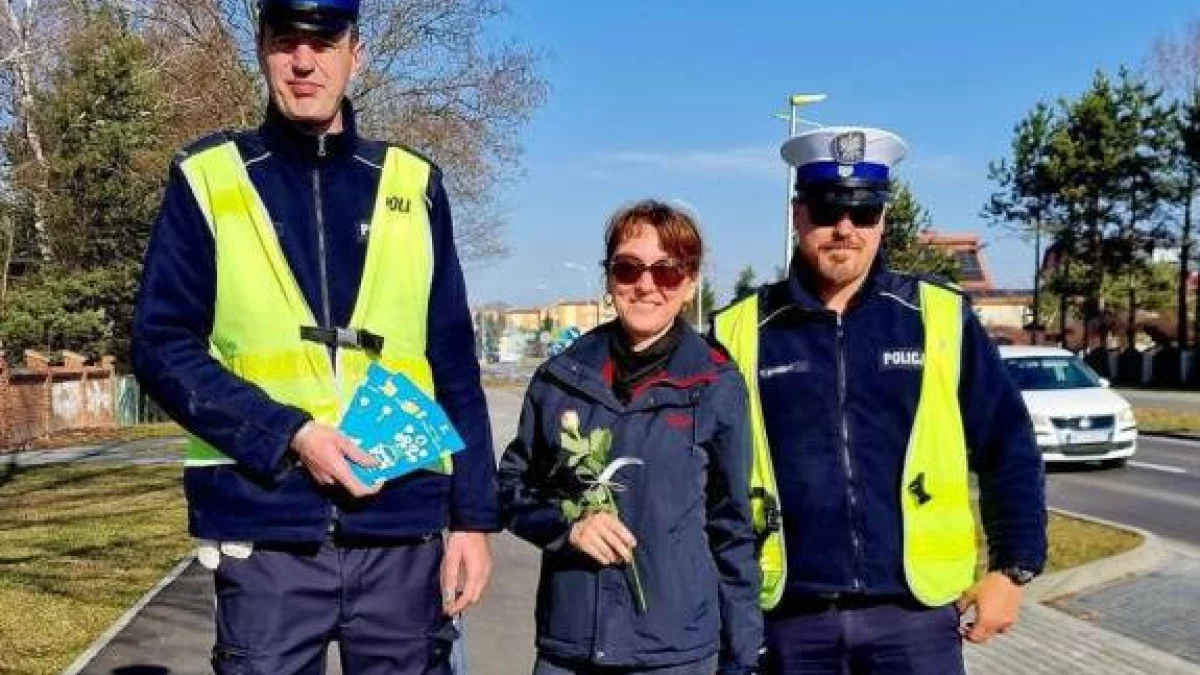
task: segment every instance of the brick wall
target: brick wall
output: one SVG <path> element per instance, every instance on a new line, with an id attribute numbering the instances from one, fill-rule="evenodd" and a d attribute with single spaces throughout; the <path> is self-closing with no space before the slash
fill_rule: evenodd
<path id="1" fill-rule="evenodd" d="M 19 449 L 34 439 L 67 429 L 115 427 L 115 403 L 116 381 L 113 357 L 104 357 L 99 364 L 88 365 L 84 356 L 70 352 L 62 352 L 62 365 L 51 365 L 47 357 L 39 352 L 27 351 L 24 356 L 24 368 L 15 368 L 0 351 L 0 453 Z"/>

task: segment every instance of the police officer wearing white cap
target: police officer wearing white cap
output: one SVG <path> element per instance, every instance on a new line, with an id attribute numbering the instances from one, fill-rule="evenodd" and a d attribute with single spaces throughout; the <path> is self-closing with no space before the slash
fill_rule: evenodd
<path id="1" fill-rule="evenodd" d="M 907 154 L 904 142 L 891 132 L 861 127 L 833 127 L 807 132 L 785 142 L 781 156 L 796 169 L 794 220 L 797 244 L 788 278 L 733 304 L 714 317 L 714 334 L 735 359 L 748 383 L 755 456 L 751 487 L 762 575 L 760 602 L 766 617 L 764 673 L 930 675 L 964 673 L 961 641 L 985 642 L 1015 623 L 1024 585 L 1043 569 L 1047 548 L 1043 468 L 1029 416 L 996 351 L 960 289 L 940 280 L 891 270 L 880 247 L 890 195 L 891 168 Z M 981 514 L 988 545 L 986 572 L 977 580 L 975 530 L 968 473 L 978 475 Z"/>
<path id="2" fill-rule="evenodd" d="M 441 171 L 428 160 L 404 147 L 359 136 L 347 89 L 364 56 L 358 33 L 359 0 L 261 0 L 256 48 L 270 97 L 264 122 L 254 129 L 215 133 L 183 149 L 174 161 L 149 248 L 136 313 L 132 352 L 135 371 L 146 390 L 191 434 L 184 469 L 190 532 L 202 542 L 200 560 L 215 573 L 217 635 L 211 664 L 218 675 L 317 675 L 324 672 L 327 646 L 336 639 L 345 675 L 448 675 L 455 616 L 479 600 L 492 566 L 486 533 L 499 529 L 494 459 L 470 316 Z M 337 428 L 341 412 L 373 362 L 404 373 L 443 405 L 467 446 L 453 458 L 378 486 L 364 486 L 350 466 L 375 462 Z"/>

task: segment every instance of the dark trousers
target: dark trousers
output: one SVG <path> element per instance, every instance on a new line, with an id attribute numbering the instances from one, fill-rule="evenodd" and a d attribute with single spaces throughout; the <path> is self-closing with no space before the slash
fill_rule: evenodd
<path id="1" fill-rule="evenodd" d="M 211 661 L 216 675 L 323 675 L 328 644 L 337 640 L 344 675 L 450 675 L 449 656 L 455 633 L 451 621 L 442 614 L 439 576 L 443 550 L 440 537 L 380 547 L 339 546 L 285 547 L 258 546 L 246 560 L 223 556 L 215 573 L 217 642 Z"/>
<path id="2" fill-rule="evenodd" d="M 558 660 L 539 655 L 533 671 L 533 675 L 714 675 L 717 669 L 718 660 L 716 655 L 690 663 L 652 668 L 620 667 L 597 666 L 592 664 Z"/>
<path id="3" fill-rule="evenodd" d="M 957 609 L 952 605 L 931 609 L 909 603 L 865 604 L 856 607 L 818 606 L 787 607 L 786 601 L 784 606 L 766 615 L 765 632 L 767 651 L 763 671 L 764 675 L 965 675 Z"/>

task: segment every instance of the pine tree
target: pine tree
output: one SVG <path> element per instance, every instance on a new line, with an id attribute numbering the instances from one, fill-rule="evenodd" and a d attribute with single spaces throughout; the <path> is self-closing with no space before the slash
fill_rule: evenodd
<path id="1" fill-rule="evenodd" d="M 1034 242 L 1034 298 L 1032 322 L 1028 328 L 1034 341 L 1044 328 L 1042 318 L 1042 251 L 1043 234 L 1047 229 L 1047 221 L 1053 219 L 1058 186 L 1052 181 L 1047 167 L 1050 138 L 1060 120 L 1051 106 L 1039 102 L 1032 111 L 1014 127 L 1011 145 L 1011 158 L 992 162 L 989 166 L 989 178 L 997 184 L 997 189 L 984 206 L 982 213 L 993 225 L 1015 229 Z"/>
<path id="2" fill-rule="evenodd" d="M 958 279 L 961 272 L 957 263 L 952 256 L 935 248 L 921 239 L 921 235 L 932 227 L 932 218 L 926 209 L 918 202 L 907 184 L 896 180 L 893 185 L 893 198 L 886 211 L 882 247 L 886 253 L 890 267 L 899 271 L 935 275 L 953 281 Z"/>
<path id="3" fill-rule="evenodd" d="M 748 265 L 740 271 L 733 290 L 733 298 L 735 301 L 753 294 L 757 288 L 756 274 L 752 266 Z"/>
<path id="4" fill-rule="evenodd" d="M 1112 247 L 1116 253 L 1108 262 L 1113 273 L 1122 276 L 1127 297 L 1124 303 L 1126 312 L 1125 330 L 1127 347 L 1133 347 L 1137 328 L 1136 313 L 1139 305 L 1139 291 L 1157 278 L 1150 265 L 1152 251 L 1170 240 L 1165 214 L 1179 188 L 1172 171 L 1178 128 L 1175 124 L 1176 107 L 1164 103 L 1162 89 L 1155 89 L 1123 68 L 1120 72 L 1116 92 L 1119 138 L 1118 152 L 1121 156 L 1118 179 L 1118 201 L 1122 203 L 1124 215 L 1118 244 Z"/>

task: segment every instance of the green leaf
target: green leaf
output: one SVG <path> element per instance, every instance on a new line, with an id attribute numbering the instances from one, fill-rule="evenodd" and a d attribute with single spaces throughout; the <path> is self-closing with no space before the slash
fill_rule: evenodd
<path id="1" fill-rule="evenodd" d="M 591 455 L 605 461 L 607 460 L 612 444 L 612 435 L 610 430 L 601 428 L 597 428 L 592 431 L 589 438 L 589 444 L 591 448 Z"/>
<path id="2" fill-rule="evenodd" d="M 580 438 L 564 432 L 560 438 L 560 443 L 564 449 L 573 454 L 585 454 L 589 452 L 590 448 L 588 442 Z"/>
<path id="3" fill-rule="evenodd" d="M 602 458 L 598 458 L 594 455 L 587 455 L 583 457 L 582 464 L 594 477 L 598 477 L 603 470 L 606 464 Z"/>
<path id="4" fill-rule="evenodd" d="M 583 510 L 581 506 L 575 502 L 570 500 L 563 500 L 561 504 L 561 510 L 565 518 L 571 522 L 577 521 L 583 515 Z"/>

